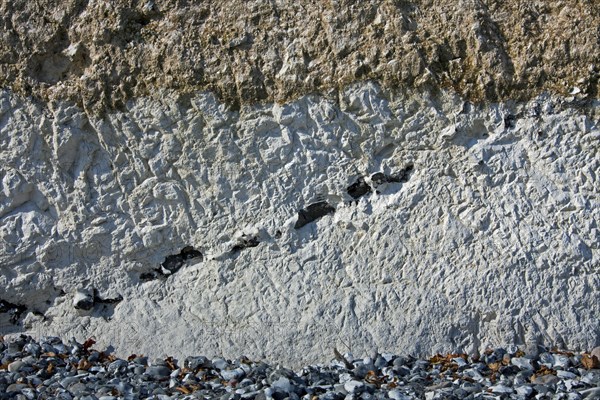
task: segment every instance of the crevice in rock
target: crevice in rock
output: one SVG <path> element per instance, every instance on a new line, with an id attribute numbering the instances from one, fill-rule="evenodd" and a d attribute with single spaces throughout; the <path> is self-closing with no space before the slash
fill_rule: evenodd
<path id="1" fill-rule="evenodd" d="M 74 306 L 76 309 L 88 311 L 93 309 L 97 304 L 111 305 L 116 304 L 122 301 L 123 297 L 120 295 L 114 298 L 105 298 L 100 296 L 98 290 L 94 288 L 91 293 L 85 290 L 78 290 L 75 295 L 73 302 Z"/>
<path id="2" fill-rule="evenodd" d="M 145 272 L 141 274 L 140 273 L 139 279 L 144 282 L 145 282 L 156 279 L 156 274 L 151 272 Z"/>
<path id="3" fill-rule="evenodd" d="M 352 198 L 357 199 L 368 193 L 372 192 L 370 185 L 365 181 L 364 177 L 359 177 L 356 182 L 351 185 L 347 188 L 347 192 Z"/>
<path id="4" fill-rule="evenodd" d="M 97 289 L 94 289 L 94 301 L 95 303 L 106 304 L 115 304 L 121 302 L 124 298 L 120 295 L 114 298 L 103 298 L 99 296 Z"/>
<path id="5" fill-rule="evenodd" d="M 238 253 L 242 250 L 244 249 L 258 246 L 260 242 L 258 238 L 259 237 L 248 235 L 242 235 L 238 240 L 238 244 L 237 244 L 232 248 L 230 252 L 234 254 Z"/>
<path id="6" fill-rule="evenodd" d="M 184 265 L 186 261 L 193 259 L 200 259 L 197 261 L 203 261 L 203 254 L 199 251 L 195 249 L 191 246 L 187 246 L 182 249 L 180 253 L 175 255 L 170 255 L 166 257 L 160 268 L 156 269 L 157 272 L 162 275 L 170 275 L 176 272 Z"/>
<path id="7" fill-rule="evenodd" d="M 335 212 L 335 208 L 329 204 L 325 201 L 315 203 L 311 204 L 304 209 L 298 210 L 298 218 L 294 226 L 294 229 L 299 229 L 308 224 L 324 216 Z"/>
<path id="8" fill-rule="evenodd" d="M 411 172 L 413 171 L 414 167 L 412 164 L 410 164 L 396 174 L 387 175 L 380 172 L 376 173 L 371 176 L 371 180 L 375 188 L 380 185 L 386 183 L 404 183 L 408 181 Z"/>
<path id="9" fill-rule="evenodd" d="M 507 114 L 509 115 L 505 115 L 503 120 L 505 129 L 514 129 L 516 126 L 516 122 L 517 118 L 516 116 L 512 114 Z"/>
<path id="10" fill-rule="evenodd" d="M 9 319 L 12 324 L 17 324 L 21 317 L 21 316 L 27 309 L 26 305 L 15 304 L 5 300 L 0 299 L 0 313 L 9 313 Z"/>
<path id="11" fill-rule="evenodd" d="M 404 183 L 408 181 L 414 168 L 413 164 L 409 164 L 397 173 L 388 175 L 381 172 L 373 173 L 370 178 L 371 183 L 370 185 L 364 177 L 359 177 L 356 182 L 351 185 L 347 188 L 347 193 L 355 200 L 365 195 L 370 193 L 379 186 L 386 183 Z"/>

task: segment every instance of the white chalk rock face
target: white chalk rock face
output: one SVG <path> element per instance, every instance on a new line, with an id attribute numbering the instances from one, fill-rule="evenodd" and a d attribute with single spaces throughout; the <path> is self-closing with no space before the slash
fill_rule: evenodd
<path id="1" fill-rule="evenodd" d="M 564 99 L 542 96 L 529 103 L 474 105 L 448 93 L 434 95 L 383 92 L 375 83 L 353 84 L 335 96 L 307 96 L 287 104 L 267 104 L 230 111 L 208 92 L 186 97 L 167 91 L 129 102 L 126 109 L 93 117 L 73 104 L 55 103 L 47 106 L 3 92 L 0 126 L 0 297 L 12 311 L 0 314 L 1 334 L 26 331 L 34 335 L 54 334 L 83 340 L 94 335 L 99 346 L 113 344 L 118 354 L 141 353 L 153 356 L 195 354 L 264 358 L 293 365 L 330 358 L 333 347 L 359 355 L 377 350 L 424 355 L 437 352 L 481 350 L 490 345 L 535 343 L 587 350 L 599 344 L 600 230 L 600 134 L 597 102 L 581 110 Z M 44 314 L 23 325 L 24 307 L 29 313 Z M 86 290 L 85 313 L 76 308 Z"/>

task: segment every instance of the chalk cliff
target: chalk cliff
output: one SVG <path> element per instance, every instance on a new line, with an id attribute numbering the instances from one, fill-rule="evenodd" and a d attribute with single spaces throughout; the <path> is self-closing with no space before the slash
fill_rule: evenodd
<path id="1" fill-rule="evenodd" d="M 376 2 L 233 1 L 193 3 L 159 1 L 67 2 L 55 7 L 48 2 L 11 1 L 0 4 L 0 282 L 0 333 L 94 337 L 102 345 L 112 344 L 119 353 L 245 355 L 295 364 L 327 358 L 334 347 L 360 354 L 376 349 L 424 355 L 440 351 L 475 351 L 493 345 L 537 343 L 586 350 L 600 344 L 600 227 L 599 81 L 600 5 L 598 1 L 541 2 L 493 1 L 397 1 Z"/>

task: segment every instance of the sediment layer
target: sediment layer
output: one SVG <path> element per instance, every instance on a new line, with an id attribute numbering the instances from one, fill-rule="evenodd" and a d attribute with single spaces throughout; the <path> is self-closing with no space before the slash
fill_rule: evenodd
<path id="1" fill-rule="evenodd" d="M 485 0 L 383 1 L 214 1 L 197 3 L 175 2 L 165 0 L 93 2 L 75 0 L 60 2 L 19 0 L 1 3 L 0 8 L 0 86 L 47 101 L 70 100 L 97 114 L 116 107 L 122 109 L 128 100 L 166 88 L 189 93 L 198 90 L 211 90 L 222 101 L 234 107 L 259 102 L 286 102 L 310 93 L 339 90 L 354 82 L 375 79 L 387 89 L 401 87 L 427 89 L 450 88 L 469 101 L 529 100 L 544 92 L 567 95 L 576 91 L 595 99 L 599 90 L 600 2 L 596 0 L 533 2 Z"/>

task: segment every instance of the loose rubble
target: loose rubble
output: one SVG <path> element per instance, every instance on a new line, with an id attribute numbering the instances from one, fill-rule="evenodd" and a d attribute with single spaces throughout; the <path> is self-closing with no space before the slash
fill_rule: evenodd
<path id="1" fill-rule="evenodd" d="M 335 359 L 328 364 L 310 365 L 296 371 L 241 357 L 233 361 L 220 358 L 209 359 L 203 356 L 191 356 L 182 361 L 171 358 L 150 360 L 142 355 L 132 355 L 125 360 L 95 349 L 93 338 L 79 344 L 74 338 L 65 344 L 58 337 L 42 337 L 39 342 L 28 336 L 22 335 L 8 339 L 1 338 L 0 399 L 169 399 L 322 399 L 327 400 L 366 399 L 597 399 L 600 394 L 600 363 L 595 355 L 540 348 L 537 356 L 528 355 L 516 347 L 491 349 L 481 355 L 451 354 L 434 356 L 428 359 L 418 359 L 386 353 L 356 359 L 349 353 L 342 355 L 334 349 Z M 592 353 L 600 351 L 597 347 Z"/>

